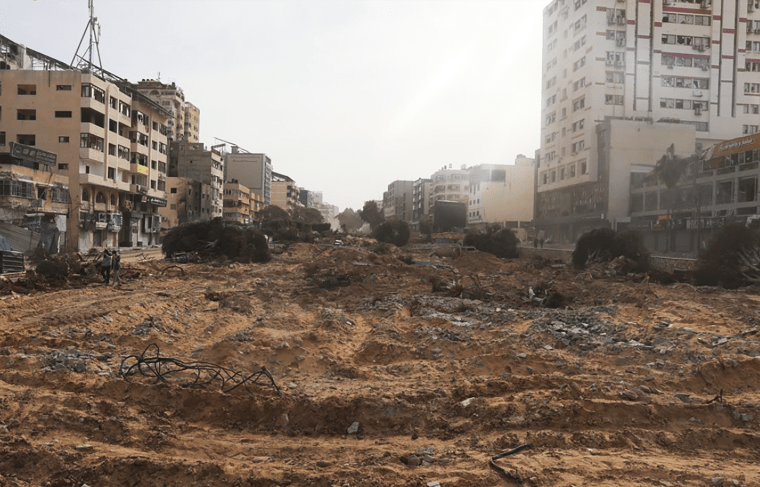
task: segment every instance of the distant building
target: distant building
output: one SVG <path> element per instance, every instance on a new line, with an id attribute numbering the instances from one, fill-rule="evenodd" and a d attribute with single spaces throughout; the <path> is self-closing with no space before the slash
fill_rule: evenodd
<path id="1" fill-rule="evenodd" d="M 488 164 L 480 165 L 469 168 L 469 197 L 467 215 L 467 228 L 475 230 L 482 230 L 492 225 L 512 228 L 533 220 L 534 160 L 518 155 L 514 165 L 498 165 Z"/>
<path id="2" fill-rule="evenodd" d="M 167 122 L 167 136 L 172 141 L 184 140 L 196 144 L 199 140 L 200 110 L 196 106 L 186 101 L 183 91 L 174 83 L 166 84 L 156 80 L 147 80 L 143 79 L 136 86 L 138 91 L 157 103 L 171 113 L 170 118 Z"/>
<path id="3" fill-rule="evenodd" d="M 413 182 L 412 195 L 412 218 L 411 223 L 417 230 L 420 222 L 425 220 L 431 218 L 430 200 L 432 185 L 432 179 L 428 178 L 419 178 Z"/>
<path id="4" fill-rule="evenodd" d="M 187 141 L 176 141 L 171 143 L 171 154 L 169 164 L 169 177 L 180 177 L 199 182 L 209 187 L 207 193 L 202 195 L 200 220 L 208 220 L 222 216 L 223 211 L 224 161 L 221 153 L 214 149 L 208 149 L 201 143 L 191 143 Z"/>
<path id="5" fill-rule="evenodd" d="M 272 175 L 272 189 L 271 206 L 277 206 L 286 211 L 291 211 L 298 206 L 302 206 L 299 201 L 299 190 L 293 179 L 285 175 L 273 172 Z"/>
<path id="6" fill-rule="evenodd" d="M 272 199 L 272 180 L 273 176 L 271 159 L 264 154 L 260 153 L 256 154 L 245 151 L 234 145 L 230 152 L 225 153 L 225 180 L 235 179 L 251 190 L 251 192 L 262 196 L 266 206 L 270 206 Z"/>
<path id="7" fill-rule="evenodd" d="M 252 223 L 251 212 L 251 194 L 248 188 L 241 184 L 234 179 L 229 181 L 225 182 L 224 189 L 223 219 L 226 221 L 246 225 Z"/>
<path id="8" fill-rule="evenodd" d="M 396 218 L 408 222 L 412 222 L 412 211 L 413 181 L 407 181 L 397 180 L 388 185 L 388 189 L 383 196 L 383 211 L 386 219 L 391 219 Z"/>
<path id="9" fill-rule="evenodd" d="M 469 174 L 466 165 L 462 165 L 460 169 L 452 169 L 450 164 L 449 167 L 444 167 L 431 175 L 432 185 L 431 195 L 429 203 L 429 207 L 433 209 L 435 201 L 454 201 L 466 203 L 469 201 Z"/>

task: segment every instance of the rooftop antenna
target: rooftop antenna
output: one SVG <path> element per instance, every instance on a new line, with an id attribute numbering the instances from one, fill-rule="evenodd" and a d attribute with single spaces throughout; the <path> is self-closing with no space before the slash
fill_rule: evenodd
<path id="1" fill-rule="evenodd" d="M 92 71 L 94 67 L 93 64 L 93 56 L 96 50 L 97 52 L 98 69 L 102 72 L 102 61 L 100 55 L 99 48 L 100 26 L 97 22 L 97 18 L 94 14 L 94 8 L 93 4 L 94 0 L 88 0 L 88 4 L 90 16 L 88 23 L 84 31 L 76 52 L 71 62 L 71 67 L 80 69 L 84 71 Z M 80 56 L 80 50 L 85 37 L 89 30 L 89 44 Z"/>

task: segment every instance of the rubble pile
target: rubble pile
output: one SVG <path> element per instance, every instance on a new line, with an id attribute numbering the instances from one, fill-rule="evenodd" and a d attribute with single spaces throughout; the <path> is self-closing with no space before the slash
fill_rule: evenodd
<path id="1" fill-rule="evenodd" d="M 437 244 L 380 245 L 372 239 L 316 239 L 314 243 L 278 243 L 278 252 L 267 262 L 244 264 L 225 254 L 213 256 L 206 233 L 196 251 L 203 262 L 131 261 L 129 271 L 141 277 L 124 287 L 42 285 L 50 279 L 33 273 L 13 281 L 16 290 L 0 299 L 0 484 L 27 487 L 34 485 L 184 485 L 202 487 L 273 485 L 481 487 L 511 483 L 518 477 L 526 485 L 733 485 L 760 485 L 756 454 L 760 438 L 760 331 L 760 299 L 751 288 L 732 290 L 678 283 L 664 285 L 630 269 L 625 259 L 586 263 L 582 270 L 558 260 L 502 259 L 484 251 L 438 252 Z"/>

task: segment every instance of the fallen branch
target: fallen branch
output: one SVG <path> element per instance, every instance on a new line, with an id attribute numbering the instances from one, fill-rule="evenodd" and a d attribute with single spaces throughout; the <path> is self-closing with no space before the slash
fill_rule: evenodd
<path id="1" fill-rule="evenodd" d="M 185 272 L 184 270 L 181 266 L 175 265 L 171 265 L 162 270 L 161 275 L 162 277 L 167 270 L 175 268 L 180 269 L 181 272 L 184 276 Z"/>
<path id="2" fill-rule="evenodd" d="M 523 450 L 523 449 L 532 448 L 534 444 L 528 443 L 519 446 L 513 449 L 504 452 L 490 458 L 489 465 L 495 470 L 503 476 L 509 480 L 513 480 L 519 483 L 523 482 L 523 479 L 518 475 L 516 468 L 514 475 L 496 464 L 495 461 L 501 458 L 508 456 L 513 455 Z"/>

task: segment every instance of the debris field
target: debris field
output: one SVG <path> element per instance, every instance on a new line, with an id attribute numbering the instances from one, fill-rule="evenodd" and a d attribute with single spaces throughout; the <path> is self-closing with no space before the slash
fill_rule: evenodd
<path id="1" fill-rule="evenodd" d="M 593 264 L 577 271 L 571 263 L 524 257 L 507 261 L 476 250 L 448 258 L 431 246 L 411 245 L 401 248 L 358 239 L 343 245 L 300 243 L 277 247 L 268 263 L 242 263 L 223 259 L 182 263 L 160 260 L 124 262 L 122 286 L 104 286 L 97 276 L 82 279 L 21 276 L 0 279 L 0 485 L 16 487 L 185 486 L 379 486 L 466 487 L 510 485 L 563 486 L 760 486 L 760 364 L 758 287 L 727 291 L 681 283 L 658 285 L 645 275 L 621 275 L 613 264 Z"/>

